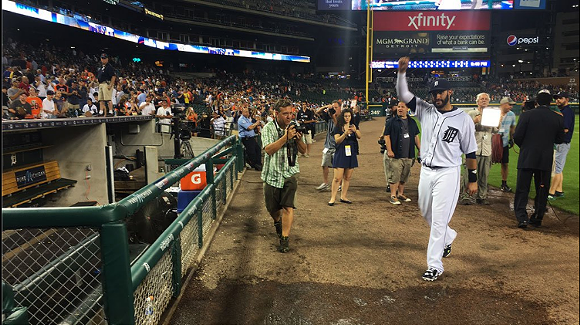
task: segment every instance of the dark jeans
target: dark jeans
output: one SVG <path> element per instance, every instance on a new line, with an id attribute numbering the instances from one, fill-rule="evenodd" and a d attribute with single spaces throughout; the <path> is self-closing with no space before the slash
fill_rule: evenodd
<path id="1" fill-rule="evenodd" d="M 517 178 L 517 182 L 514 200 L 514 208 L 516 217 L 519 222 L 528 222 L 528 216 L 526 210 L 532 177 L 533 177 L 535 186 L 536 194 L 534 201 L 534 212 L 536 216 L 535 220 L 541 221 L 546 211 L 548 192 L 550 188 L 551 172 L 534 169 L 518 169 Z"/>
<path id="2" fill-rule="evenodd" d="M 246 137 L 242 138 L 242 142 L 246 150 L 246 160 L 249 165 L 254 168 L 257 166 L 261 166 L 261 151 L 255 137 Z"/>

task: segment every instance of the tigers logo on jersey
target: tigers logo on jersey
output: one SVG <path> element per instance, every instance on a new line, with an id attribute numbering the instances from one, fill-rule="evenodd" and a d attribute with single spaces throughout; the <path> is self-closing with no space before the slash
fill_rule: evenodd
<path id="1" fill-rule="evenodd" d="M 450 143 L 454 141 L 454 140 L 457 136 L 459 132 L 459 130 L 450 126 L 449 126 L 447 130 L 444 133 L 442 140 L 443 141 Z"/>

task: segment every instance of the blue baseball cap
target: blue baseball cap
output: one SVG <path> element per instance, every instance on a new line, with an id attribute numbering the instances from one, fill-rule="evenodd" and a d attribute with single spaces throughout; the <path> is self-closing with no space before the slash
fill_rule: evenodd
<path id="1" fill-rule="evenodd" d="M 450 81 L 448 81 L 444 79 L 437 79 L 431 83 L 429 90 L 429 93 L 432 93 L 436 91 L 442 91 L 449 90 L 452 88 L 449 82 Z"/>

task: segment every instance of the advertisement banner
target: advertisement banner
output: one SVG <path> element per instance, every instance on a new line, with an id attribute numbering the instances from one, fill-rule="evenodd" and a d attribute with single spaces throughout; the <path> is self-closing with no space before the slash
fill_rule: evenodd
<path id="1" fill-rule="evenodd" d="M 318 0 L 317 3 L 317 10 L 321 11 L 338 10 L 344 10 L 348 11 L 351 10 L 351 0 Z"/>
<path id="2" fill-rule="evenodd" d="M 503 47 L 523 47 L 538 46 L 543 45 L 545 40 L 536 35 L 528 33 L 524 34 L 513 34 L 505 34 L 503 38 L 504 41 L 500 43 Z"/>
<path id="3" fill-rule="evenodd" d="M 431 49 L 431 42 L 429 33 L 423 32 L 373 32 L 374 41 L 373 48 L 373 53 L 375 56 L 388 55 L 402 55 L 415 54 L 430 53 Z"/>
<path id="4" fill-rule="evenodd" d="M 433 12 L 409 11 L 407 12 L 375 12 L 373 20 L 373 31 L 380 31 L 445 31 L 490 30 L 490 11 L 441 11 Z"/>
<path id="5" fill-rule="evenodd" d="M 430 32 L 431 35 L 432 53 L 488 53 L 490 36 L 489 31 L 445 31 L 443 32 Z"/>
<path id="6" fill-rule="evenodd" d="M 374 32 L 373 56 L 376 58 L 384 58 L 396 55 L 408 55 L 438 53 L 445 53 L 451 55 L 469 53 L 487 53 L 489 49 L 490 35 L 488 31 L 436 31 L 432 32 Z"/>

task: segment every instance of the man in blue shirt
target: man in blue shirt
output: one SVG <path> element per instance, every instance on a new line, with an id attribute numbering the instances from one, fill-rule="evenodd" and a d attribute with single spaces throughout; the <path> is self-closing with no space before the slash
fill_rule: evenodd
<path id="1" fill-rule="evenodd" d="M 562 144 L 556 144 L 555 163 L 554 174 L 552 178 L 551 186 L 549 192 L 548 199 L 552 200 L 564 196 L 562 184 L 563 184 L 563 171 L 567 155 L 570 149 L 570 144 L 574 131 L 575 119 L 574 112 L 569 105 L 569 97 L 568 93 L 564 91 L 553 96 L 554 99 L 564 118 L 564 140 Z"/>
<path id="2" fill-rule="evenodd" d="M 238 127 L 239 135 L 246 150 L 246 160 L 249 165 L 258 171 L 262 171 L 261 156 L 261 151 L 256 139 L 255 127 L 256 128 L 261 125 L 261 121 L 257 120 L 254 124 L 252 121 L 249 110 L 246 105 L 242 110 L 242 116 L 238 120 Z"/>

